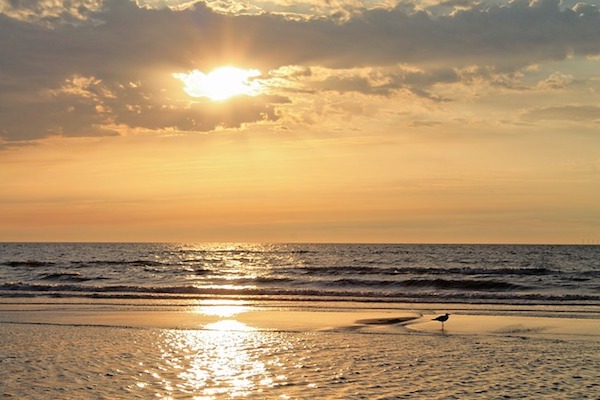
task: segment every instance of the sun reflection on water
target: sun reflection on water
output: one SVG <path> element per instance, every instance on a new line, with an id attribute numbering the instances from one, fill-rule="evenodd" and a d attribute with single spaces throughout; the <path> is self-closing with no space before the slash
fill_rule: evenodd
<path id="1" fill-rule="evenodd" d="M 203 305 L 194 307 L 192 310 L 194 313 L 201 314 L 209 316 L 216 316 L 225 318 L 228 317 L 232 317 L 239 314 L 250 311 L 252 308 L 249 306 L 242 303 L 233 304 L 224 302 L 222 303 L 213 302 L 211 303 L 206 303 Z"/>
<path id="2" fill-rule="evenodd" d="M 274 376 L 269 370 L 269 361 L 265 359 L 262 353 L 276 340 L 269 332 L 258 331 L 247 325 L 235 320 L 222 320 L 207 325 L 201 330 L 179 330 L 165 331 L 162 349 L 162 357 L 164 364 L 164 371 L 170 373 L 161 376 L 163 388 L 169 396 L 183 395 L 196 400 L 223 398 L 255 397 L 265 388 L 273 387 L 285 381 L 286 377 L 280 375 Z"/>
<path id="3" fill-rule="evenodd" d="M 209 330 L 230 332 L 235 331 L 253 331 L 256 329 L 241 322 L 234 320 L 222 320 L 217 322 L 216 322 L 205 325 L 205 329 Z"/>

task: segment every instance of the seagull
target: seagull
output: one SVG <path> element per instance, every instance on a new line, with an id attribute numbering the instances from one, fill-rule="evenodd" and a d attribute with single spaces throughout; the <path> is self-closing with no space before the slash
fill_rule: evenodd
<path id="1" fill-rule="evenodd" d="M 450 314 L 446 313 L 446 314 L 438 316 L 438 317 L 431 319 L 437 321 L 438 321 L 442 323 L 442 331 L 444 328 L 444 322 L 448 320 Z"/>

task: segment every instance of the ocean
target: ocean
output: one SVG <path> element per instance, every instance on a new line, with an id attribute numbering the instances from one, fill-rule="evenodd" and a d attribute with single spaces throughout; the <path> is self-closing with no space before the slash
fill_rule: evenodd
<path id="1" fill-rule="evenodd" d="M 584 245 L 457 245 L 401 244 L 245 244 L 231 243 L 209 244 L 177 243 L 0 243 L 0 298 L 32 298 L 159 299 L 222 299 L 308 302 L 312 301 L 390 303 L 433 303 L 600 306 L 600 246 Z"/>
<path id="2" fill-rule="evenodd" d="M 313 244 L 242 244 L 0 243 L 0 248 L 0 397 L 26 399 L 205 399 L 357 399 L 381 400 L 404 399 L 600 399 L 600 246 Z M 443 326 L 432 318 L 442 313 L 452 313 Z"/>

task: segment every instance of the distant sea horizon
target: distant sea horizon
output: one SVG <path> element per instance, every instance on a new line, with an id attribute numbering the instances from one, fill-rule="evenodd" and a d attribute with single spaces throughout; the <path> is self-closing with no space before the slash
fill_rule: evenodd
<path id="1" fill-rule="evenodd" d="M 82 244 L 112 244 L 116 243 L 125 244 L 178 244 L 182 243 L 211 244 L 234 243 L 247 244 L 296 244 L 300 245 L 304 244 L 345 245 L 345 244 L 352 245 L 488 245 L 527 246 L 572 246 L 585 245 L 600 246 L 600 239 L 597 240 L 583 240 L 579 242 L 494 242 L 440 242 L 431 241 L 433 242 L 385 241 L 287 241 L 233 240 L 128 240 L 0 240 L 0 244 L 15 243 L 54 243 L 59 244 L 63 243 Z"/>

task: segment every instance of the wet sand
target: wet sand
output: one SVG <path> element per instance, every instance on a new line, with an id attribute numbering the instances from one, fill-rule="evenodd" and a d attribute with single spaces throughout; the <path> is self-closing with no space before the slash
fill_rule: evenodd
<path id="1" fill-rule="evenodd" d="M 467 313 L 453 313 L 443 327 L 441 323 L 433 320 L 438 314 L 427 310 L 419 312 L 361 308 L 351 309 L 332 306 L 314 309 L 294 308 L 284 305 L 252 305 L 232 302 L 223 304 L 193 305 L 169 308 L 96 304 L 41 303 L 35 304 L 20 303 L 0 304 L 0 323 L 55 324 L 68 325 L 143 328 L 210 329 L 215 323 L 234 322 L 245 330 L 276 331 L 353 331 L 399 333 L 418 332 L 435 334 L 468 335 L 499 335 L 504 336 L 515 334 L 553 338 L 570 337 L 580 339 L 600 340 L 600 318 L 574 318 L 557 315 L 553 317 L 518 315 L 489 315 L 472 310 Z"/>
<path id="2" fill-rule="evenodd" d="M 432 321 L 435 313 L 369 309 L 312 309 L 236 304 L 216 304 L 168 308 L 120 307 L 102 305 L 28 304 L 0 304 L 0 398 L 69 399 L 93 398 L 98 399 L 223 399 L 236 398 L 269 399 L 386 399 L 407 398 L 428 399 L 503 398 L 600 399 L 600 320 L 592 318 L 563 318 L 513 315 L 451 314 L 442 331 L 440 322 Z"/>

